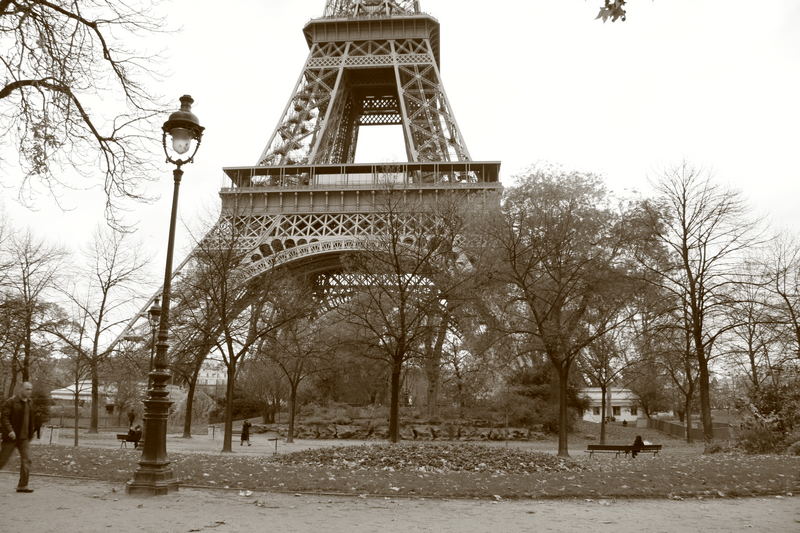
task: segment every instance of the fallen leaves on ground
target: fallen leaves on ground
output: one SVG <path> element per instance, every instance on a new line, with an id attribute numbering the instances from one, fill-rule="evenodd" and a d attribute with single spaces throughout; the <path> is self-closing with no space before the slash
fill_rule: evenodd
<path id="1" fill-rule="evenodd" d="M 478 445 L 422 445 L 374 446 L 372 451 L 357 449 L 344 453 L 341 448 L 331 448 L 276 457 L 227 454 L 171 454 L 172 467 L 182 484 L 193 486 L 296 493 L 320 492 L 391 496 L 509 498 L 586 498 L 637 497 L 682 499 L 794 494 L 800 493 L 800 457 L 780 456 L 662 454 L 654 458 L 577 457 L 567 462 L 546 454 Z M 53 446 L 33 448 L 34 473 L 82 477 L 122 483 L 131 478 L 140 457 L 139 451 Z M 18 461 L 12 459 L 5 469 L 17 469 Z M 391 448 L 392 455 L 386 455 L 386 448 Z M 347 460 L 357 466 L 347 467 Z"/>
<path id="2" fill-rule="evenodd" d="M 280 456 L 274 462 L 287 465 L 301 465 L 342 469 L 376 469 L 386 471 L 408 471 L 438 473 L 453 472 L 491 472 L 499 474 L 549 472 L 564 472 L 580 470 L 584 468 L 574 461 L 562 459 L 550 454 L 514 448 L 503 448 L 466 444 L 420 444 L 404 443 L 395 445 L 377 445 L 343 446 L 307 450 Z"/>

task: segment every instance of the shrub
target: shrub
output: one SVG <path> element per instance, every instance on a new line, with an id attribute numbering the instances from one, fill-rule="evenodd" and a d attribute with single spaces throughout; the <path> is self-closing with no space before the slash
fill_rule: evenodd
<path id="1" fill-rule="evenodd" d="M 724 453 L 729 453 L 733 451 L 732 447 L 728 444 L 712 443 L 706 446 L 703 453 L 708 455 Z"/>
<path id="2" fill-rule="evenodd" d="M 747 409 L 751 418 L 739 436 L 739 445 L 746 451 L 750 453 L 777 453 L 783 451 L 788 443 L 797 442 L 800 435 L 800 383 L 792 383 L 788 382 L 780 384 L 766 384 L 759 388 L 750 391 Z"/>
<path id="3" fill-rule="evenodd" d="M 755 454 L 760 454 L 773 453 L 781 451 L 785 445 L 782 433 L 774 431 L 764 425 L 755 423 L 748 426 L 740 432 L 738 442 L 739 446 L 748 453 Z"/>
<path id="4" fill-rule="evenodd" d="M 787 447 L 786 452 L 789 455 L 796 456 L 800 456 L 800 441 L 797 441 Z"/>
<path id="5" fill-rule="evenodd" d="M 260 415 L 262 408 L 262 404 L 256 400 L 240 397 L 234 397 L 232 404 L 232 419 L 237 420 L 245 418 L 253 418 Z M 210 411 L 209 416 L 209 423 L 218 423 L 224 421 L 225 403 L 225 397 L 216 399 L 217 403 L 217 407 Z"/>

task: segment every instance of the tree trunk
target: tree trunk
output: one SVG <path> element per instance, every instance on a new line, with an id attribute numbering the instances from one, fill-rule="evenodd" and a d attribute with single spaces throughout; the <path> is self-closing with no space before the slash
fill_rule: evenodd
<path id="1" fill-rule="evenodd" d="M 751 350 L 749 354 L 751 377 L 752 382 L 754 390 L 759 390 L 760 383 L 756 361 L 756 354 Z"/>
<path id="2" fill-rule="evenodd" d="M 76 372 L 75 381 L 75 390 L 73 406 L 74 418 L 73 444 L 74 448 L 79 446 L 79 431 L 78 427 L 79 415 L 79 376 Z"/>
<path id="3" fill-rule="evenodd" d="M 428 382 L 427 393 L 427 415 L 430 420 L 439 416 L 438 401 L 440 385 L 440 374 L 438 364 L 435 372 L 431 369 L 426 373 Z"/>
<path id="4" fill-rule="evenodd" d="M 227 371 L 226 396 L 225 399 L 224 422 L 224 435 L 222 452 L 232 452 L 232 413 L 235 379 L 235 363 L 231 362 L 228 366 Z"/>
<path id="5" fill-rule="evenodd" d="M 393 443 L 399 442 L 399 404 L 402 368 L 402 360 L 396 357 L 392 364 L 391 372 L 390 403 L 389 432 L 389 441 Z"/>
<path id="6" fill-rule="evenodd" d="M 26 382 L 30 381 L 30 358 L 32 347 L 32 341 L 31 339 L 32 335 L 31 326 L 32 318 L 29 311 L 26 317 L 24 343 L 22 371 L 22 381 Z"/>
<path id="7" fill-rule="evenodd" d="M 182 437 L 188 439 L 192 438 L 191 434 L 193 413 L 193 403 L 197 379 L 197 375 L 195 373 L 190 380 L 188 389 L 185 409 L 184 426 Z"/>
<path id="8" fill-rule="evenodd" d="M 607 411 L 606 402 L 606 396 L 607 386 L 603 385 L 601 388 L 601 417 L 600 440 L 600 444 L 603 445 L 606 443 L 606 409 Z"/>
<path id="9" fill-rule="evenodd" d="M 449 322 L 447 313 L 445 313 L 441 320 L 436 332 L 436 339 L 425 365 L 426 369 L 426 377 L 428 382 L 427 395 L 427 414 L 429 418 L 435 418 L 439 416 L 438 405 L 438 400 L 440 388 L 441 374 L 441 363 L 443 348 Z"/>
<path id="10" fill-rule="evenodd" d="M 279 422 L 278 418 L 278 414 L 280 410 L 280 398 L 274 396 L 269 403 L 268 401 L 269 412 L 268 410 L 269 422 L 267 423 L 277 423 Z"/>
<path id="11" fill-rule="evenodd" d="M 693 442 L 691 431 L 692 427 L 691 412 L 691 396 L 687 396 L 685 400 L 684 412 L 686 432 L 686 440 L 688 444 Z"/>
<path id="12" fill-rule="evenodd" d="M 569 457 L 568 446 L 568 410 L 567 406 L 568 396 L 567 391 L 570 366 L 558 365 L 559 383 L 559 429 L 558 456 L 563 457 Z"/>
<path id="13" fill-rule="evenodd" d="M 91 369 L 91 397 L 90 420 L 90 424 L 89 433 L 98 433 L 99 421 L 99 379 L 97 365 L 95 361 L 90 361 Z"/>
<path id="14" fill-rule="evenodd" d="M 297 386 L 292 386 L 290 383 L 290 392 L 288 404 L 288 412 L 289 416 L 287 436 L 286 443 L 293 443 L 294 441 L 295 418 L 296 406 L 296 400 Z"/>
<path id="15" fill-rule="evenodd" d="M 699 367 L 699 381 L 701 417 L 703 428 L 703 435 L 704 441 L 708 446 L 713 440 L 713 426 L 711 414 L 709 374 L 707 362 L 705 357 L 698 357 Z"/>
<path id="16" fill-rule="evenodd" d="M 464 394 L 463 389 L 464 387 L 462 379 L 459 377 L 457 380 L 457 399 L 459 412 L 459 416 L 463 418 L 464 417 L 465 407 Z"/>
<path id="17" fill-rule="evenodd" d="M 19 371 L 18 369 L 17 354 L 15 353 L 12 359 L 11 364 L 11 376 L 10 385 L 8 393 L 6 397 L 10 397 L 14 395 L 17 379 L 17 375 Z"/>

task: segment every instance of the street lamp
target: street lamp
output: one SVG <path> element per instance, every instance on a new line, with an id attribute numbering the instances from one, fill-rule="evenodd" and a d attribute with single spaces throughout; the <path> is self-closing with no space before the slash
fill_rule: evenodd
<path id="1" fill-rule="evenodd" d="M 149 362 L 148 379 L 147 389 L 151 388 L 151 378 L 150 374 L 153 370 L 154 357 L 155 351 L 155 338 L 157 326 L 159 325 L 159 319 L 161 314 L 160 297 L 156 297 L 148 312 L 148 321 L 151 328 L 150 358 Z"/>
<path id="2" fill-rule="evenodd" d="M 199 119 L 191 112 L 192 96 L 185 95 L 180 98 L 181 105 L 180 110 L 173 112 L 163 126 L 162 143 L 167 162 L 175 165 L 173 172 L 174 184 L 162 298 L 162 303 L 153 369 L 149 376 L 152 384 L 148 389 L 148 395 L 145 401 L 144 430 L 147 436 L 138 468 L 127 485 L 128 494 L 161 495 L 178 490 L 178 486 L 166 452 L 166 435 L 168 414 L 171 403 L 166 385 L 171 376 L 167 368 L 168 332 L 174 241 L 180 181 L 183 175 L 182 166 L 191 163 L 199 148 L 204 128 L 199 123 Z"/>

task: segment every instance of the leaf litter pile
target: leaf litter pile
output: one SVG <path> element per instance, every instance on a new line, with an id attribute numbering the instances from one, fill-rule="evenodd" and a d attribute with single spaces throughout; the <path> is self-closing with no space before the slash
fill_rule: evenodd
<path id="1" fill-rule="evenodd" d="M 663 453 L 657 457 L 621 458 L 607 456 L 590 459 L 573 450 L 574 459 L 565 461 L 551 455 L 514 449 L 475 445 L 404 444 L 395 446 L 359 446 L 317 449 L 274 457 L 230 454 L 174 453 L 169 455 L 176 475 L 184 486 L 236 489 L 245 494 L 251 490 L 295 493 L 304 492 L 381 496 L 407 496 L 453 498 L 673 498 L 710 498 L 767 495 L 781 496 L 800 493 L 800 457 L 727 454 L 695 455 Z M 38 446 L 33 449 L 33 473 L 90 478 L 113 482 L 123 482 L 131 478 L 140 457 L 139 451 L 57 446 Z M 15 457 L 6 467 L 6 471 L 16 471 L 19 462 Z"/>
<path id="2" fill-rule="evenodd" d="M 443 473 L 452 472 L 487 472 L 499 474 L 527 474 L 541 472 L 565 472 L 583 470 L 583 466 L 571 460 L 564 460 L 547 453 L 528 451 L 516 448 L 503 448 L 464 444 L 400 444 L 396 445 L 371 445 L 332 447 L 295 452 L 275 458 L 277 463 L 288 465 L 305 465 L 325 468 L 396 471 Z"/>

